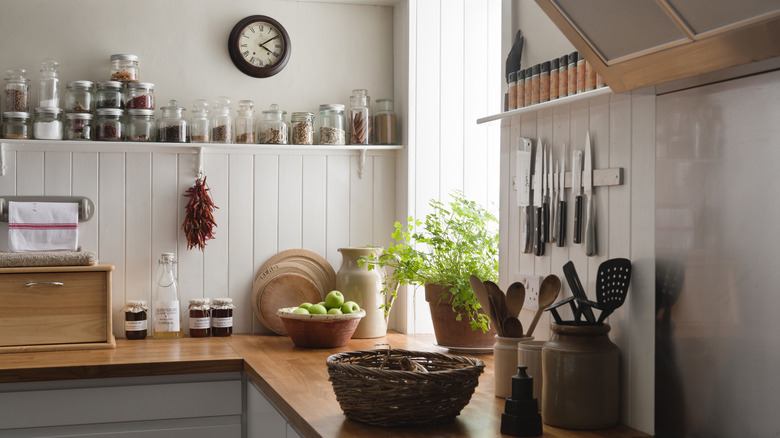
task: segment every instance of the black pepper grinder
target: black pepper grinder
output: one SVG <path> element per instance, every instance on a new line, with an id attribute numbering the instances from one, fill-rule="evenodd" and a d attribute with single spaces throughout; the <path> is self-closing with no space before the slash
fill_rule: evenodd
<path id="1" fill-rule="evenodd" d="M 533 395 L 533 378 L 527 375 L 527 367 L 523 365 L 518 366 L 518 374 L 512 377 L 512 395 L 506 398 L 505 411 L 502 415 L 501 428 L 501 433 L 512 436 L 521 437 L 526 437 L 541 436 L 543 433 L 541 415 L 539 414 L 538 401 Z"/>

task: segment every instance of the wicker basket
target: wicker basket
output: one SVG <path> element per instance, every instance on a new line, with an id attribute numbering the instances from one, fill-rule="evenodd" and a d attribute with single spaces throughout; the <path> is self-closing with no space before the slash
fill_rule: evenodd
<path id="1" fill-rule="evenodd" d="M 428 352 L 420 352 L 397 349 L 346 352 L 332 355 L 327 359 L 329 375 L 338 401 L 347 418 L 377 426 L 423 425 L 446 423 L 452 421 L 468 403 L 478 383 L 478 379 L 484 368 L 484 363 L 478 359 Z"/>

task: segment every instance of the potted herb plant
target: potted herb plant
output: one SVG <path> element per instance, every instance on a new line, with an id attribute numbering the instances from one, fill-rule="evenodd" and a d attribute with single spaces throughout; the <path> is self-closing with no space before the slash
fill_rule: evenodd
<path id="1" fill-rule="evenodd" d="M 474 201 L 467 200 L 461 192 L 454 192 L 448 205 L 433 199 L 428 204 L 434 209 L 423 221 L 409 217 L 407 224 L 395 223 L 395 228 L 391 236 L 394 243 L 379 253 L 365 257 L 362 261 L 368 268 L 383 267 L 387 272 L 383 293 L 391 293 L 392 297 L 384 309 L 387 313 L 400 285 L 425 284 L 426 298 L 430 305 L 438 345 L 450 347 L 491 347 L 494 341 L 489 319 L 472 290 L 469 281 L 469 275 L 474 274 L 483 280 L 498 280 L 498 238 L 496 217 Z M 441 327 L 442 324 L 453 324 L 453 327 Z"/>

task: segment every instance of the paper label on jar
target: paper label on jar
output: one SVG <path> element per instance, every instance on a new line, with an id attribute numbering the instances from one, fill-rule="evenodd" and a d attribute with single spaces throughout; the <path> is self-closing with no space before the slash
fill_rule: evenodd
<path id="1" fill-rule="evenodd" d="M 233 326 L 233 317 L 225 317 L 223 318 L 212 318 L 212 327 L 217 328 L 228 328 Z"/>
<path id="2" fill-rule="evenodd" d="M 190 317 L 189 320 L 189 329 L 206 329 L 210 328 L 210 317 L 198 317 L 194 318 Z"/>
<path id="3" fill-rule="evenodd" d="M 136 331 L 147 330 L 148 327 L 147 320 L 141 320 L 137 321 L 125 321 L 124 323 L 125 331 Z"/>
<path id="4" fill-rule="evenodd" d="M 155 323 L 154 328 L 155 332 L 176 332 L 180 331 L 179 301 L 157 301 L 155 308 Z"/>

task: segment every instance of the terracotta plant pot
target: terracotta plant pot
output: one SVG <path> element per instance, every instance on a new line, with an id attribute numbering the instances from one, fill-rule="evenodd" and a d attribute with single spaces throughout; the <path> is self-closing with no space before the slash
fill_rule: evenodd
<path id="1" fill-rule="evenodd" d="M 456 320 L 457 314 L 452 310 L 451 303 L 445 298 L 440 301 L 440 296 L 444 290 L 441 285 L 425 284 L 425 297 L 430 307 L 436 340 L 438 345 L 448 347 L 475 348 L 493 348 L 496 333 L 493 328 L 484 334 L 480 329 L 472 330 L 467 318 L 463 317 L 460 321 Z"/>

